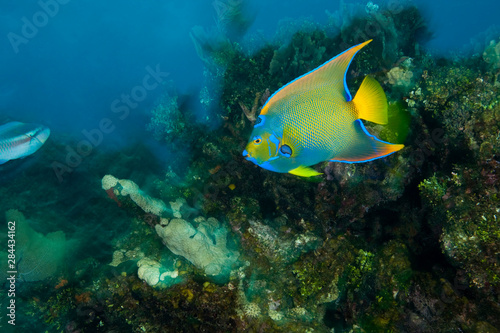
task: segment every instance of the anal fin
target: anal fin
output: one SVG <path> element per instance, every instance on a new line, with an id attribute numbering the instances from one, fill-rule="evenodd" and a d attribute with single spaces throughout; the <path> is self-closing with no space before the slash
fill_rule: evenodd
<path id="1" fill-rule="evenodd" d="M 330 161 L 335 162 L 357 163 L 369 161 L 387 156 L 403 148 L 404 144 L 393 144 L 379 140 L 375 136 L 370 135 L 360 120 L 356 120 L 354 123 L 354 128 L 355 134 L 350 145 L 341 153 L 336 156 Z"/>

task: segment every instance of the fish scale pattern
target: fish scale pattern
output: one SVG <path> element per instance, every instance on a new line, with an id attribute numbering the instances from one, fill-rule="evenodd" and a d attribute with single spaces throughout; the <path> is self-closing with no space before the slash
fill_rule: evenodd
<path id="1" fill-rule="evenodd" d="M 346 102 L 343 96 L 334 96 L 330 99 L 324 99 L 323 91 L 313 91 L 298 95 L 287 101 L 283 101 L 279 107 L 273 108 L 274 113 L 280 118 L 279 126 L 292 133 L 284 133 L 285 136 L 292 136 L 298 139 L 298 144 L 301 146 L 294 149 L 299 149 L 306 153 L 309 151 L 315 152 L 316 159 L 322 159 L 333 158 L 336 152 L 347 148 L 353 138 L 351 138 L 351 131 L 336 120 L 335 115 L 342 114 L 344 119 L 349 118 L 352 123 L 357 119 L 357 113 L 352 103 Z M 339 137 L 344 140 L 338 140 Z"/>

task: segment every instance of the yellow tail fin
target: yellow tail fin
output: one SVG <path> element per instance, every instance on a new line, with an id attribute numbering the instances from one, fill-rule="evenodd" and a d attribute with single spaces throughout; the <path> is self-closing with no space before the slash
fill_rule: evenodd
<path id="1" fill-rule="evenodd" d="M 382 88 L 378 82 L 370 76 L 366 76 L 361 85 L 353 100 L 354 105 L 358 111 L 358 116 L 359 118 L 379 124 L 387 124 L 388 120 L 387 111 L 387 98 Z"/>

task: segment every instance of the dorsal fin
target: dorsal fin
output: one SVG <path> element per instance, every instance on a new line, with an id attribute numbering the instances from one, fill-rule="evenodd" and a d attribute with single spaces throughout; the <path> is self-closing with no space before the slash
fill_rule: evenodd
<path id="1" fill-rule="evenodd" d="M 346 85 L 345 78 L 347 70 L 353 58 L 359 50 L 372 41 L 372 39 L 352 47 L 313 70 L 299 77 L 277 90 L 268 100 L 262 109 L 260 114 L 266 114 L 273 103 L 286 97 L 305 91 L 316 90 L 320 90 L 329 95 L 336 94 L 345 97 L 349 102 L 352 98 Z"/>

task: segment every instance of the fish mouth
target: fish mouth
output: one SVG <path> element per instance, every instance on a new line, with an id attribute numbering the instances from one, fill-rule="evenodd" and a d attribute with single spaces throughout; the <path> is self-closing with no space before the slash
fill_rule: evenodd
<path id="1" fill-rule="evenodd" d="M 257 160 L 248 153 L 247 150 L 244 150 L 242 154 L 243 157 L 248 161 L 253 162 L 253 163 L 258 165 Z"/>

